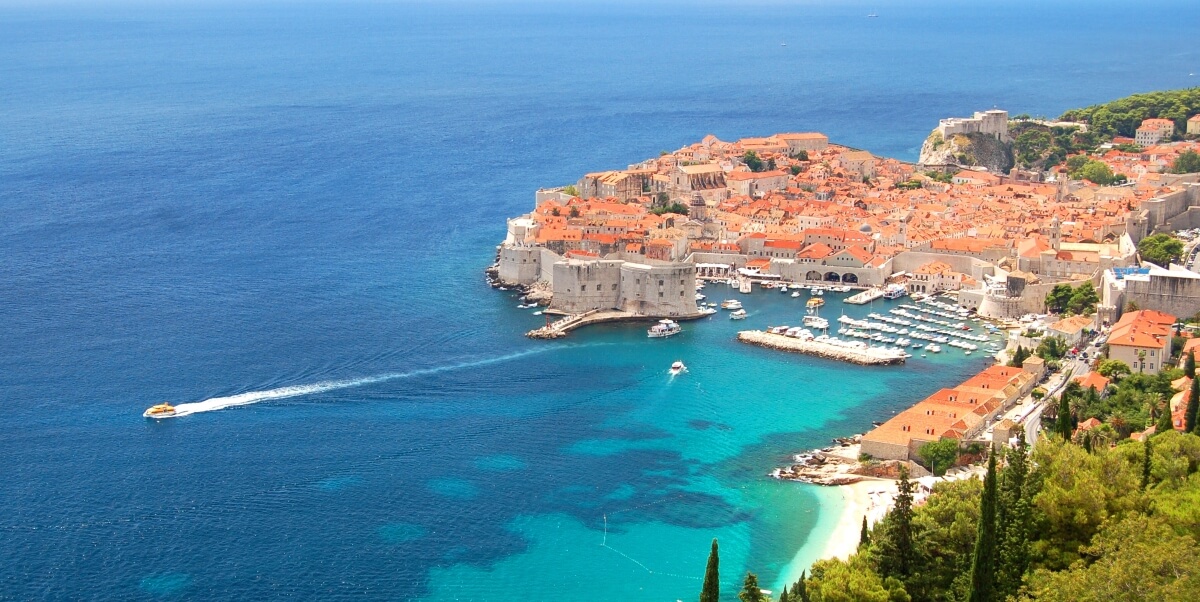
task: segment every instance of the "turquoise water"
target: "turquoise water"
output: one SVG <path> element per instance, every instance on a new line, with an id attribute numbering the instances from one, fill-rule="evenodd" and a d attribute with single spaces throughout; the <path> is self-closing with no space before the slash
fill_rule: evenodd
<path id="1" fill-rule="evenodd" d="M 1200 56 L 1191 4 L 938 2 L 588 3 L 40 3 L 0 2 L 0 458 L 0 600 L 292 599 L 297 600 L 675 600 L 695 597 L 711 537 L 720 537 L 726 590 L 749 568 L 775 586 L 816 550 L 839 506 L 833 493 L 764 476 L 791 454 L 861 430 L 940 387 L 958 382 L 987 363 L 954 350 L 901 367 L 867 369 L 740 345 L 735 330 L 799 321 L 801 299 L 760 292 L 746 298 L 750 319 L 694 321 L 676 338 L 648 341 L 641 325 L 596 326 L 551 343 L 522 337 L 541 320 L 483 282 L 507 218 L 529 210 L 534 189 L 639 160 L 715 133 L 725 139 L 783 131 L 823 130 L 837 141 L 910 160 L 937 119 L 998 105 L 1017 113 L 1049 114 L 1138 91 L 1192 85 Z M 143 409 L 164 399 L 189 406 L 190 415 L 156 424 L 141 418 Z M 692 371 L 672 380 L 666 368 L 678 358 Z"/>

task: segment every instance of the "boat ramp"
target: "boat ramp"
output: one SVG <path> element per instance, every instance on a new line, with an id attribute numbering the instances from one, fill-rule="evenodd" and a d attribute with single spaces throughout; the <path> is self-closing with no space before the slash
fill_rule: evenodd
<path id="1" fill-rule="evenodd" d="M 739 341 L 772 349 L 805 354 L 863 365 L 881 365 L 904 364 L 905 356 L 901 353 L 886 349 L 852 346 L 810 339 L 790 337 L 786 335 L 754 330 L 738 332 L 737 338 Z"/>

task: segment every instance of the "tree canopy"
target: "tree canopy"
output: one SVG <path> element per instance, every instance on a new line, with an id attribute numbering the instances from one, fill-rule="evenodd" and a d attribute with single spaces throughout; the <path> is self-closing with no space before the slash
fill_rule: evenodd
<path id="1" fill-rule="evenodd" d="M 1137 246 L 1138 252 L 1143 259 L 1162 267 L 1167 267 L 1169 263 L 1179 260 L 1183 253 L 1183 244 L 1181 240 L 1167 233 L 1157 233 L 1142 239 Z"/>
<path id="2" fill-rule="evenodd" d="M 1189 88 L 1180 90 L 1155 92 L 1133 95 L 1106 103 L 1067 111 L 1060 118 L 1061 120 L 1088 122 L 1090 130 L 1111 139 L 1115 135 L 1134 137 L 1137 129 L 1143 120 L 1149 118 L 1162 118 L 1174 120 L 1177 131 L 1182 132 L 1186 127 L 1187 116 L 1200 113 L 1200 88 Z"/>
<path id="3" fill-rule="evenodd" d="M 1180 154 L 1172 164 L 1169 171 L 1176 174 L 1195 173 L 1200 172 L 1200 153 L 1191 150 L 1187 150 Z"/>

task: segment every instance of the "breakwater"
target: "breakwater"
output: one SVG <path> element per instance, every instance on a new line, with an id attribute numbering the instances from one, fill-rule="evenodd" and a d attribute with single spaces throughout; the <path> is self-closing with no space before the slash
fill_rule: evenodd
<path id="1" fill-rule="evenodd" d="M 789 336 L 761 331 L 740 331 L 737 336 L 738 341 L 772 349 L 798 353 L 864 365 L 882 365 L 903 364 L 906 358 L 903 354 L 888 350 L 866 347 L 850 346 L 844 343 L 839 344 L 811 339 L 794 338 Z"/>

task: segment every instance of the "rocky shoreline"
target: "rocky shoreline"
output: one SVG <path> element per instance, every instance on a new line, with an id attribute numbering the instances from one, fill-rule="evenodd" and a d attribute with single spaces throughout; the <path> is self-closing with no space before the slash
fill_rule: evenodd
<path id="1" fill-rule="evenodd" d="M 877 461 L 865 463 L 859 461 L 861 434 L 852 437 L 833 439 L 833 446 L 794 455 L 790 465 L 774 469 L 769 475 L 774 478 L 827 486 L 838 486 L 854 484 L 868 479 L 896 479 L 899 475 L 900 462 L 892 461 Z"/>

